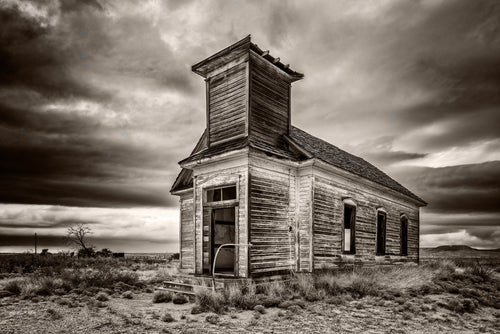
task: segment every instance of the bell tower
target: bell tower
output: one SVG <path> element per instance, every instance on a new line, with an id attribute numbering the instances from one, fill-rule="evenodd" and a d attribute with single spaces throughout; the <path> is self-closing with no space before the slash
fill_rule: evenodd
<path id="1" fill-rule="evenodd" d="M 289 66 L 281 63 L 279 58 L 275 58 L 252 42 L 250 35 L 200 62 L 192 66 L 193 71 L 206 79 L 206 116 L 208 135 L 208 146 L 210 147 L 244 137 L 271 145 L 278 145 L 279 140 L 283 134 L 289 134 L 290 128 L 290 109 L 291 87 L 292 82 L 302 79 L 303 74 L 291 70 Z"/>

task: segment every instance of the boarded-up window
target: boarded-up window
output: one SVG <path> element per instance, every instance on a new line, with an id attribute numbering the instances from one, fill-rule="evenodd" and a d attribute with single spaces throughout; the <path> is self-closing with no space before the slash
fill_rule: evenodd
<path id="1" fill-rule="evenodd" d="M 386 249 L 386 215 L 384 212 L 378 211 L 377 214 L 377 233 L 376 254 L 379 255 L 385 255 Z"/>
<path id="2" fill-rule="evenodd" d="M 345 204 L 344 207 L 344 226 L 343 245 L 344 243 L 343 252 L 348 253 L 355 254 L 355 207 Z"/>
<path id="3" fill-rule="evenodd" d="M 408 220 L 404 215 L 401 219 L 401 255 L 406 256 L 408 255 Z"/>

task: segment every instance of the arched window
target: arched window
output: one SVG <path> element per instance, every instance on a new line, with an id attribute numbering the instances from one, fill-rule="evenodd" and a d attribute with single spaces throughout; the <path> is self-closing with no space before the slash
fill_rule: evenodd
<path id="1" fill-rule="evenodd" d="M 401 255 L 403 256 L 407 256 L 408 254 L 408 220 L 407 216 L 403 214 L 400 219 L 400 239 Z"/>
<path id="2" fill-rule="evenodd" d="M 386 251 L 386 219 L 387 215 L 385 210 L 382 208 L 378 208 L 377 211 L 376 235 L 376 255 L 385 255 Z"/>
<path id="3" fill-rule="evenodd" d="M 350 254 L 355 254 L 355 224 L 356 208 L 356 204 L 351 198 L 347 198 L 343 200 L 344 206 L 343 232 L 342 247 L 343 253 Z"/>

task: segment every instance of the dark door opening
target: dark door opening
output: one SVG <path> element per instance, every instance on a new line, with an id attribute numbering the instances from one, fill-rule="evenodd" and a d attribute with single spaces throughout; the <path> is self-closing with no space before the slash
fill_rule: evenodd
<path id="1" fill-rule="evenodd" d="M 214 261 L 217 250 L 223 244 L 235 244 L 235 207 L 228 208 L 212 209 L 212 215 L 211 238 L 212 242 L 211 257 L 211 264 L 213 268 Z M 235 246 L 225 246 L 220 250 L 216 260 L 215 273 L 220 274 L 234 275 L 235 263 Z"/>
<path id="2" fill-rule="evenodd" d="M 385 213 L 381 212 L 377 212 L 377 235 L 376 254 L 379 255 L 385 255 L 386 249 L 386 217 Z"/>

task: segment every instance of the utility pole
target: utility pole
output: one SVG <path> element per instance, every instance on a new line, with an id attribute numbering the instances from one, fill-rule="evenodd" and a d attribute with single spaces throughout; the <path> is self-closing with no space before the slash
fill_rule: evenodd
<path id="1" fill-rule="evenodd" d="M 35 241 L 34 239 L 35 243 L 35 255 L 37 255 L 37 234 L 35 231 Z"/>

